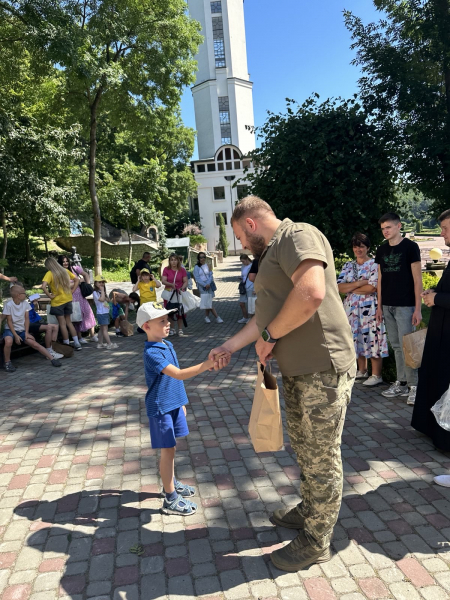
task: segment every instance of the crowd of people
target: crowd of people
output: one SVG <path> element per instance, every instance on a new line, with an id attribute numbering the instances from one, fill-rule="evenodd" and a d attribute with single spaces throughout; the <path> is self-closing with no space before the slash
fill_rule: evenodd
<path id="1" fill-rule="evenodd" d="M 129 295 L 117 288 L 107 296 L 104 278 L 96 275 L 92 289 L 99 329 L 98 347 L 115 348 L 107 331 L 112 318 L 126 316 L 110 310 L 119 303 L 127 309 L 139 306 L 136 319 L 139 330 L 147 336 L 144 353 L 145 374 L 148 388 L 145 401 L 149 420 L 152 447 L 160 450 L 160 472 L 164 492 L 163 509 L 166 513 L 187 516 L 195 514 L 198 505 L 190 499 L 197 493 L 194 487 L 177 480 L 174 473 L 176 440 L 189 434 L 186 416 L 188 400 L 182 381 L 210 369 L 218 370 L 228 365 L 232 354 L 253 342 L 262 368 L 274 357 L 282 374 L 288 435 L 301 471 L 301 502 L 293 508 L 273 511 L 272 520 L 277 525 L 298 530 L 298 535 L 289 544 L 271 553 L 271 560 L 279 570 L 296 571 L 331 559 L 330 542 L 341 504 L 343 475 L 340 447 L 346 412 L 355 379 L 370 387 L 382 382 L 382 361 L 388 354 L 388 339 L 394 351 L 397 379 L 382 393 L 386 398 L 405 397 L 414 408 L 412 426 L 430 436 L 439 450 L 450 451 L 450 431 L 439 426 L 430 409 L 450 386 L 445 341 L 450 325 L 450 270 L 448 265 L 436 289 L 423 291 L 419 245 L 402 236 L 400 217 L 393 212 L 383 215 L 378 222 L 386 242 L 378 247 L 374 257 L 370 256 L 371 241 L 364 233 L 354 233 L 351 242 L 355 259 L 344 263 L 336 283 L 333 254 L 327 238 L 314 226 L 278 220 L 268 203 L 251 195 L 236 205 L 232 219 L 234 234 L 255 258 L 243 253 L 239 287 L 242 330 L 211 351 L 206 362 L 180 370 L 174 346 L 166 339 L 173 334 L 184 335 L 185 317 L 179 307 L 191 281 L 180 257 L 172 253 L 159 281 L 154 278 L 145 256 L 134 266 L 134 291 Z M 50 302 L 49 315 L 57 318 L 57 326 L 36 323 L 34 306 L 19 283 L 12 280 L 11 299 L 3 309 L 6 370 L 13 370 L 9 353 L 13 342 L 30 344 L 58 367 L 60 357 L 53 348 L 58 332 L 65 347 L 71 334 L 75 350 L 81 349 L 81 332 L 95 338 L 90 304 L 80 310 L 74 325 L 73 302 L 78 290 L 85 300 L 83 284 L 90 285 L 89 275 L 80 268 L 72 267 L 66 257 L 48 258 L 42 287 Z M 406 365 L 401 340 L 422 322 L 422 302 L 433 308 L 420 371 Z M 211 323 L 210 316 L 223 323 L 213 305 L 215 282 L 204 253 L 200 253 L 192 275 L 197 284 L 206 323 Z M 450 209 L 438 217 L 445 243 L 450 247 Z M 37 344 L 32 336 L 39 331 L 45 333 L 45 347 Z M 164 308 L 157 302 L 156 289 L 163 286 Z M 435 482 L 450 486 L 450 475 L 437 477 Z"/>

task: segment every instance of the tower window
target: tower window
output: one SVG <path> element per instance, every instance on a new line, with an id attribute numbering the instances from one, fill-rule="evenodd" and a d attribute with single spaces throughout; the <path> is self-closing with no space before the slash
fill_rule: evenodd
<path id="1" fill-rule="evenodd" d="M 214 194 L 214 200 L 225 200 L 225 187 L 221 186 L 222 187 L 215 187 L 213 188 Z"/>
<path id="2" fill-rule="evenodd" d="M 217 0 L 219 1 L 212 1 L 211 4 L 211 13 L 221 13 L 222 11 L 222 5 L 221 0 Z"/>
<path id="3" fill-rule="evenodd" d="M 231 131 L 230 116 L 229 103 L 229 99 L 226 95 L 226 97 L 218 97 L 219 109 L 219 115 L 221 130 L 221 144 L 231 144 Z"/>
<path id="4" fill-rule="evenodd" d="M 222 213 L 215 213 L 215 218 L 216 226 L 219 227 L 220 225 L 220 214 L 223 216 L 225 225 L 227 225 L 227 213 L 225 212 Z"/>
<path id="5" fill-rule="evenodd" d="M 205 172 L 205 165 L 203 164 L 198 164 L 197 167 L 197 172 L 203 172 L 201 173 Z"/>
<path id="6" fill-rule="evenodd" d="M 223 24 L 223 20 L 221 16 L 212 18 L 213 38 L 215 61 L 216 68 L 221 68 L 226 66 L 225 58 L 224 39 Z"/>

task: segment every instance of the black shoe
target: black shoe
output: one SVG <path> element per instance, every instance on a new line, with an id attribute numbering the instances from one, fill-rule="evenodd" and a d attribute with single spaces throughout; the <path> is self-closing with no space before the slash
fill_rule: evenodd
<path id="1" fill-rule="evenodd" d="M 6 363 L 5 363 L 4 367 L 6 372 L 14 372 L 16 371 L 16 367 L 10 361 Z"/>
<path id="2" fill-rule="evenodd" d="M 61 364 L 60 360 L 56 359 L 52 359 L 51 362 L 52 366 L 57 367 L 58 367 L 62 366 L 62 362 Z"/>
<path id="3" fill-rule="evenodd" d="M 116 332 L 116 336 L 119 337 L 125 337 L 123 333 L 119 331 L 120 332 Z"/>

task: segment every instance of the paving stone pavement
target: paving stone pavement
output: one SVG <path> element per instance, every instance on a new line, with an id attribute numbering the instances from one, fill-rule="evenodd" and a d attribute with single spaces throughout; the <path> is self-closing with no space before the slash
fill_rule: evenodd
<path id="1" fill-rule="evenodd" d="M 142 364 L 143 335 L 118 340 L 119 350 L 112 352 L 88 346 L 55 370 L 37 354 L 16 360 L 16 374 L 0 373 L 1 404 L 0 419 L 0 600 L 187 600 L 200 597 L 210 600 L 334 600 L 393 598 L 400 600 L 441 600 L 450 596 L 450 489 L 434 486 L 432 476 L 450 470 L 450 457 L 435 450 L 428 440 L 409 427 L 411 412 L 404 399 L 388 401 L 376 390 L 356 385 L 347 418 L 342 447 L 345 469 L 344 501 L 333 541 L 333 560 L 298 573 L 281 573 L 270 564 L 269 553 L 295 536 L 292 531 L 274 527 L 268 519 L 273 510 L 298 502 L 299 472 L 291 447 L 274 454 L 255 454 L 246 433 L 256 372 L 254 348 L 248 346 L 232 359 L 232 367 L 187 381 L 190 436 L 178 443 L 176 465 L 178 478 L 197 487 L 199 511 L 188 519 L 160 514 L 161 504 L 156 452 L 151 449 L 144 402 L 145 386 Z M 206 325 L 199 310 L 189 320 L 188 338 L 173 339 L 182 367 L 202 360 L 211 348 L 238 330 L 237 278 L 240 264 L 231 257 L 216 271 L 218 287 L 216 306 L 225 323 Z"/>

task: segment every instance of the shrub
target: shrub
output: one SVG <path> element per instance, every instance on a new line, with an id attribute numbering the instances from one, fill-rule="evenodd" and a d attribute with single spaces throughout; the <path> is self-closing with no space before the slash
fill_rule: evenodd
<path id="1" fill-rule="evenodd" d="M 202 244 L 207 243 L 207 238 L 200 234 L 196 235 L 189 235 L 190 241 L 190 247 L 194 247 L 198 244 Z"/>
<path id="2" fill-rule="evenodd" d="M 438 277 L 429 273 L 425 272 L 426 273 L 422 273 L 423 290 L 424 289 L 425 290 L 436 287 L 439 281 Z"/>
<path id="3" fill-rule="evenodd" d="M 217 245 L 217 249 L 222 251 L 224 257 L 228 257 L 228 242 L 227 238 L 224 218 L 222 213 L 219 213 L 219 241 Z"/>
<path id="4" fill-rule="evenodd" d="M 201 228 L 196 224 L 191 223 L 186 225 L 185 226 L 182 231 L 183 236 L 189 236 L 189 237 L 193 236 L 197 236 L 202 234 Z"/>
<path id="5" fill-rule="evenodd" d="M 85 235 L 94 235 L 94 231 L 89 227 L 83 227 L 82 230 L 82 234 Z"/>

